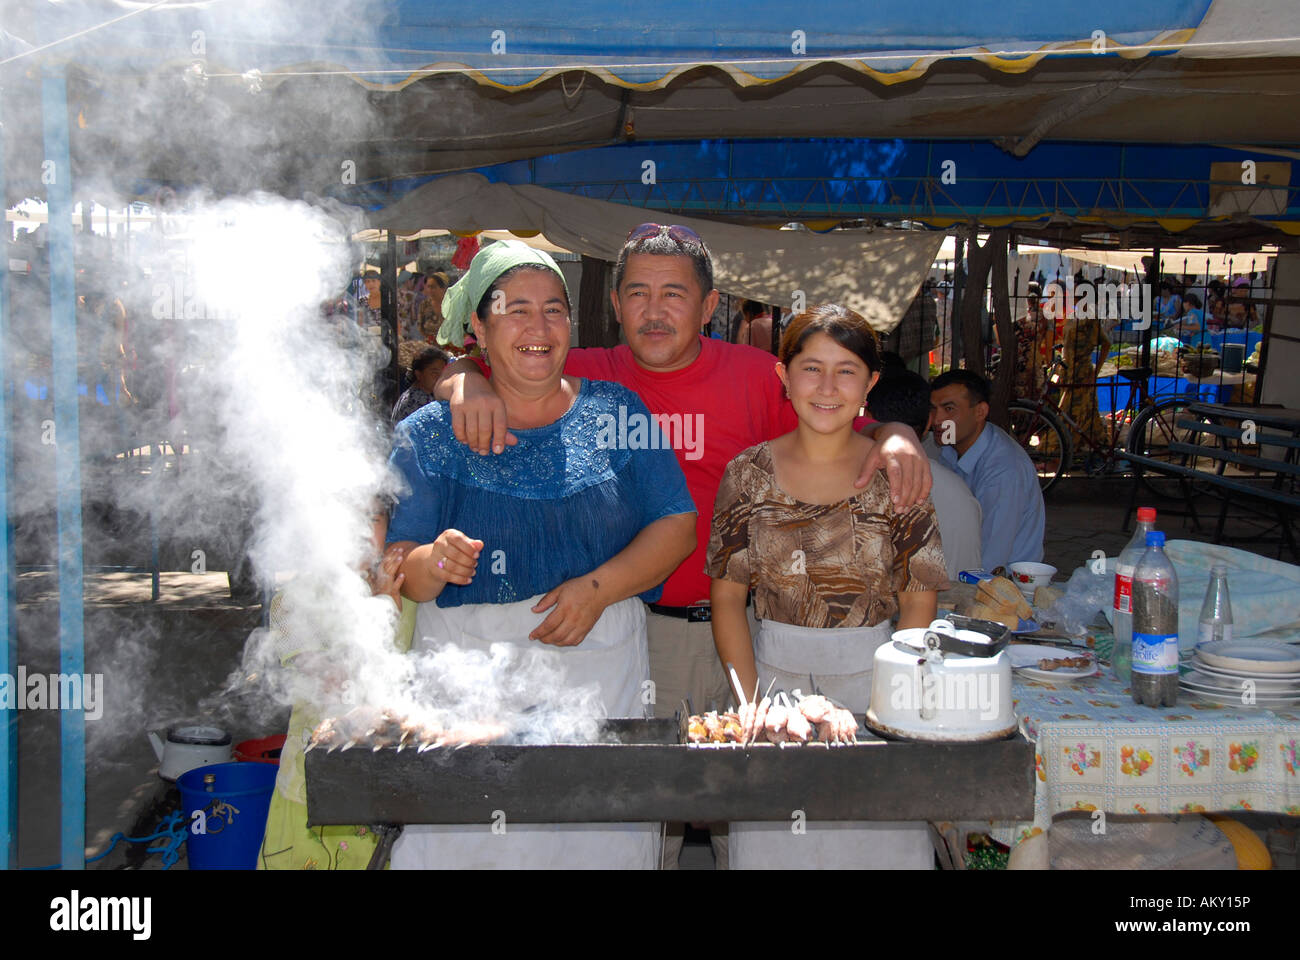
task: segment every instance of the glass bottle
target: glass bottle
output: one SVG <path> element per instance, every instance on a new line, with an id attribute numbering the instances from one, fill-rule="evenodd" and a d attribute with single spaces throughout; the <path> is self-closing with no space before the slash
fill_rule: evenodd
<path id="1" fill-rule="evenodd" d="M 1211 569 L 1211 575 L 1199 617 L 1198 644 L 1220 640 L 1231 640 L 1233 635 L 1233 623 L 1227 579 L 1227 569 L 1225 564 L 1214 564 Z"/>

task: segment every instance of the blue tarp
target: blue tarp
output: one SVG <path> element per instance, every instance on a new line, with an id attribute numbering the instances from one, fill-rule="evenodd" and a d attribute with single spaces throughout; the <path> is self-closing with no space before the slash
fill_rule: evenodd
<path id="1" fill-rule="evenodd" d="M 1018 217 L 1119 215 L 1141 218 L 1205 218 L 1210 205 L 1211 164 L 1224 161 L 1239 171 L 1242 160 L 1277 161 L 1277 156 L 1221 147 L 1042 142 L 1026 157 L 1014 157 L 991 143 L 931 140 L 817 139 L 635 143 L 562 153 L 477 169 L 490 180 L 515 185 L 530 184 L 593 198 L 708 214 L 767 214 L 795 218 L 877 216 L 912 218 Z M 1300 185 L 1282 189 L 1289 201 L 1279 219 L 1300 217 Z M 655 184 L 646 185 L 642 178 L 646 160 L 655 163 Z M 951 169 L 953 183 L 945 182 L 945 169 Z"/>
<path id="2" fill-rule="evenodd" d="M 1188 39 L 1206 16 L 1211 0 L 1095 0 L 1083 5 L 1057 5 L 1034 0 L 1003 0 L 993 12 L 987 5 L 955 0 L 832 0 L 811 4 L 758 0 L 701 3 L 696 0 L 661 0 L 653 4 L 612 4 L 605 0 L 571 0 L 523 6 L 341 0 L 242 0 L 154 7 L 111 0 L 44 0 L 34 9 L 40 23 L 4 24 L 0 60 L 33 45 L 65 40 L 49 51 L 58 59 L 107 71 L 149 69 L 202 56 L 214 67 L 235 72 L 322 68 L 344 71 L 374 83 L 399 85 L 414 71 L 449 65 L 480 71 L 479 80 L 509 87 L 532 85 L 553 68 L 596 67 L 611 81 L 628 85 L 658 85 L 696 63 L 729 62 L 739 82 L 769 82 L 820 60 L 849 60 L 882 79 L 912 74 L 951 52 L 978 57 L 996 68 L 1018 73 L 1047 53 L 1094 56 L 1095 31 L 1105 31 L 1108 56 L 1122 47 L 1139 47 L 1141 55 L 1170 52 Z"/>

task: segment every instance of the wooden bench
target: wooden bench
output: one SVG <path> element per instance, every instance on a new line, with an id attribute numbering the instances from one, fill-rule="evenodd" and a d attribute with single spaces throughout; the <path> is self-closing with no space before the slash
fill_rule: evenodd
<path id="1" fill-rule="evenodd" d="M 1280 529 L 1278 559 L 1285 545 L 1298 560 L 1300 553 L 1292 528 L 1293 515 L 1300 513 L 1300 492 L 1296 489 L 1300 476 L 1300 437 L 1282 434 L 1257 432 L 1254 439 L 1261 452 L 1266 448 L 1277 448 L 1284 452 L 1280 457 L 1257 456 L 1231 449 L 1228 443 L 1242 440 L 1242 428 L 1188 417 L 1184 412 L 1177 420 L 1175 438 L 1166 448 L 1178 461 L 1164 460 L 1133 453 L 1124 454 L 1134 465 L 1134 483 L 1124 524 L 1125 531 L 1135 506 L 1142 469 L 1149 469 L 1177 479 L 1186 505 L 1186 514 L 1192 518 L 1194 529 L 1201 529 L 1194 501 L 1199 494 L 1208 494 L 1220 500 L 1221 504 L 1212 542 L 1222 543 L 1229 506 L 1239 506 L 1270 521 Z M 1224 475 L 1229 465 L 1255 470 L 1255 478 Z"/>

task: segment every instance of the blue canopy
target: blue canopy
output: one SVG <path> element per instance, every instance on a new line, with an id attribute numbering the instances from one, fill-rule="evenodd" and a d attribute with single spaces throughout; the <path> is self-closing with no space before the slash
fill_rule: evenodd
<path id="1" fill-rule="evenodd" d="M 524 6 L 459 5 L 454 8 L 409 0 L 314 0 L 308 5 L 287 0 L 227 0 L 219 3 L 165 4 L 118 0 L 41 0 L 18 30 L 11 26 L 2 59 L 48 43 L 50 57 L 106 72 L 143 71 L 199 58 L 207 61 L 210 75 L 234 77 L 255 69 L 265 76 L 341 71 L 367 84 L 394 89 L 432 72 L 465 71 L 479 82 L 513 90 L 533 86 L 557 72 L 583 68 L 614 84 L 644 89 L 661 87 L 699 64 L 722 64 L 738 85 L 773 83 L 823 61 L 838 61 L 885 84 L 914 79 L 945 58 L 974 59 L 1002 72 L 1023 73 L 1048 56 L 1144 56 L 1172 53 L 1192 41 L 1211 8 L 1211 0 L 1092 0 L 1088 4 L 1058 5 L 1031 0 L 1004 0 L 992 14 L 986 5 L 953 0 L 837 0 L 798 5 L 771 0 L 713 3 L 683 0 L 617 5 L 601 0 L 569 0 Z"/>
<path id="2" fill-rule="evenodd" d="M 1300 184 L 1289 184 L 1290 155 L 1220 147 L 1144 144 L 1130 145 L 1045 142 L 1024 157 L 1015 157 L 993 144 L 966 141 L 842 139 L 710 141 L 619 145 L 551 155 L 478 169 L 490 181 L 516 185 L 529 184 L 586 197 L 703 215 L 794 220 L 878 217 L 927 221 L 940 227 L 974 218 L 989 224 L 1063 217 L 1124 227 L 1137 220 L 1160 221 L 1172 232 L 1206 219 L 1227 220 L 1246 212 L 1264 221 L 1300 220 Z M 1254 184 L 1243 184 L 1243 160 L 1255 165 Z M 647 185 L 642 175 L 645 162 L 654 162 L 655 181 Z"/>

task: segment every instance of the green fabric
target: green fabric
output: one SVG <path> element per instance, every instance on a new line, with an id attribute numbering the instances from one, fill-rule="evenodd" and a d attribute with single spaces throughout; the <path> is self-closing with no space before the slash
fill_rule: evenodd
<path id="1" fill-rule="evenodd" d="M 321 718 L 315 708 L 303 703 L 296 703 L 293 708 L 268 817 L 258 869 L 365 869 L 376 846 L 376 838 L 366 825 L 307 826 L 307 814 L 303 746 Z M 402 614 L 395 632 L 394 645 L 404 653 L 409 652 L 413 637 L 418 604 L 402 597 Z"/>
<path id="2" fill-rule="evenodd" d="M 402 596 L 402 610 L 395 634 L 394 643 L 398 650 L 404 653 L 409 653 L 412 644 L 418 604 Z"/>
<path id="3" fill-rule="evenodd" d="M 447 291 L 441 308 L 445 319 L 438 332 L 437 339 L 440 344 L 463 348 L 466 334 L 471 331 L 471 320 L 480 301 L 499 276 L 514 267 L 525 264 L 536 264 L 553 270 L 559 278 L 568 297 L 567 284 L 557 264 L 547 253 L 515 240 L 503 240 L 484 247 L 473 258 L 468 272 Z"/>

